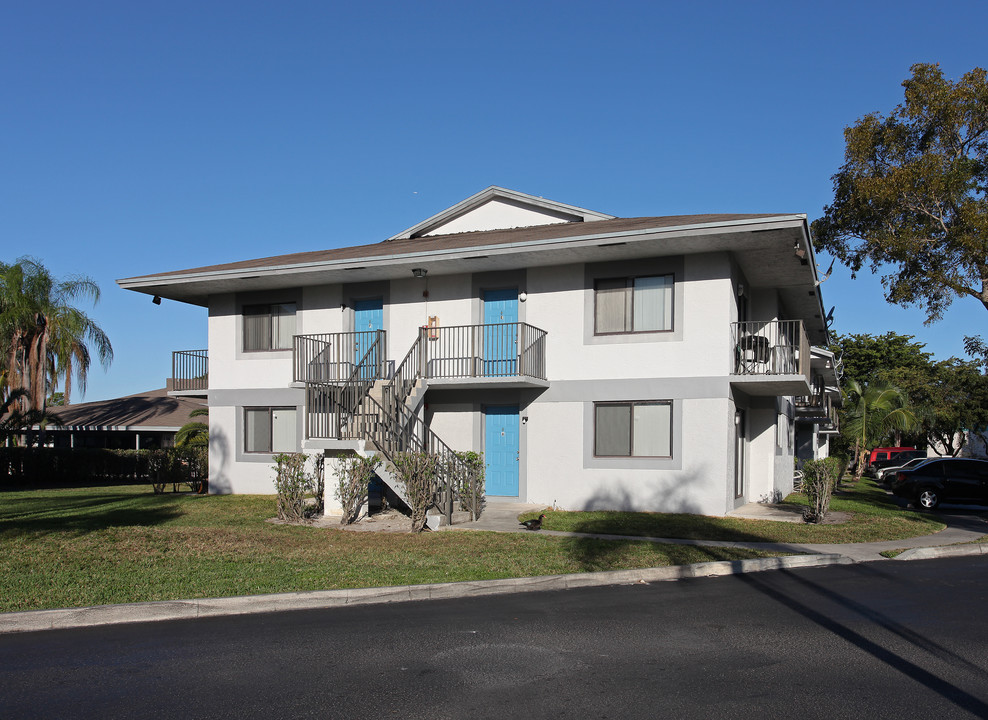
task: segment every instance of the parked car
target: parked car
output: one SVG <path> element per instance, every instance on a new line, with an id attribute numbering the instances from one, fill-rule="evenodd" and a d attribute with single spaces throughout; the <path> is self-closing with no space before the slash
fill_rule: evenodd
<path id="1" fill-rule="evenodd" d="M 884 467 L 878 469 L 875 474 L 876 481 L 888 486 L 892 483 L 898 471 L 905 468 L 912 468 L 931 459 L 924 455 L 920 457 L 915 457 L 901 464 L 891 465 Z"/>
<path id="2" fill-rule="evenodd" d="M 942 502 L 969 504 L 988 504 L 988 460 L 979 460 L 963 458 L 938 458 L 928 460 L 912 468 L 898 471 L 893 486 L 893 493 L 910 501 L 919 509 L 934 509 Z"/>
<path id="3" fill-rule="evenodd" d="M 925 457 L 925 453 L 919 451 L 914 447 L 886 447 L 873 449 L 868 457 L 864 473 L 866 475 L 874 477 L 876 472 L 879 468 L 902 463 L 897 462 L 901 459 L 903 463 L 907 460 L 919 457 Z"/>

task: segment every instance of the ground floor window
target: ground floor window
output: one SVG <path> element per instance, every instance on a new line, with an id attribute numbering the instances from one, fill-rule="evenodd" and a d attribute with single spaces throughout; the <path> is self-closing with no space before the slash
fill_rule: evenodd
<path id="1" fill-rule="evenodd" d="M 294 452 L 298 450 L 297 435 L 297 410 L 292 406 L 282 408 L 245 408 L 245 451 L 267 453 Z"/>
<path id="2" fill-rule="evenodd" d="M 671 457 L 672 437 L 672 401 L 645 401 L 594 403 L 594 455 L 598 457 Z"/>

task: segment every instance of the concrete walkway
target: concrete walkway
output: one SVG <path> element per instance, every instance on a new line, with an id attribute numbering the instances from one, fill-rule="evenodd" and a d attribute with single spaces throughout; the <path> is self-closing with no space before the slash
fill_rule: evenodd
<path id="1" fill-rule="evenodd" d="M 937 533 L 925 536 L 881 542 L 839 544 L 814 543 L 810 544 L 730 541 L 697 540 L 590 533 L 580 533 L 540 530 L 542 534 L 575 538 L 584 537 L 609 540 L 629 540 L 669 544 L 744 548 L 758 550 L 815 554 L 840 555 L 855 562 L 888 560 L 879 553 L 884 551 L 937 547 L 971 542 L 988 534 L 988 520 L 978 514 L 946 511 L 937 516 L 948 527 Z M 499 532 L 528 532 L 517 520 L 519 514 L 546 510 L 546 505 L 489 501 L 481 517 L 477 521 L 455 525 L 447 530 L 481 530 Z M 787 522 L 801 521 L 801 516 L 789 506 L 750 503 L 729 514 L 736 517 Z"/>

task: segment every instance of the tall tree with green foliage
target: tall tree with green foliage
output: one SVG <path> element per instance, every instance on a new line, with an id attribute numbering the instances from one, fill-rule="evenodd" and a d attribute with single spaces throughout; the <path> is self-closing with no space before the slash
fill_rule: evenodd
<path id="1" fill-rule="evenodd" d="M 932 354 L 926 351 L 923 343 L 915 342 L 913 335 L 903 335 L 893 332 L 888 332 L 883 335 L 860 334 L 834 335 L 829 349 L 842 360 L 843 378 L 865 384 L 879 380 L 904 388 L 902 381 L 910 376 L 931 374 Z"/>
<path id="2" fill-rule="evenodd" d="M 830 252 L 857 273 L 864 266 L 887 272 L 882 279 L 889 303 L 923 306 L 929 323 L 939 319 L 955 298 L 971 296 L 988 308 L 988 81 L 984 68 L 975 68 L 955 82 L 945 78 L 938 64 L 916 64 L 911 67 L 912 76 L 903 82 L 905 100 L 887 116 L 872 112 L 845 129 L 845 162 L 833 177 L 835 200 L 812 225 L 817 249 Z"/>
<path id="3" fill-rule="evenodd" d="M 980 430 L 988 426 L 988 379 L 980 370 L 981 361 L 967 361 L 954 358 L 936 362 L 922 343 L 915 342 L 912 336 L 890 332 L 879 336 L 864 334 L 836 335 L 830 349 L 843 359 L 845 387 L 853 380 L 863 387 L 876 382 L 895 387 L 904 392 L 919 422 L 906 443 L 913 444 L 927 443 L 937 452 L 955 456 L 963 447 L 965 430 Z"/>
<path id="4" fill-rule="evenodd" d="M 0 262 L 0 347 L 6 386 L 9 391 L 24 390 L 21 410 L 44 412 L 46 399 L 62 380 L 66 404 L 70 399 L 71 382 L 73 375 L 84 389 L 90 363 L 90 344 L 104 367 L 108 367 L 113 355 L 112 346 L 104 331 L 84 312 L 73 304 L 80 299 L 98 302 L 100 294 L 99 287 L 91 278 L 83 277 L 55 278 L 42 263 L 32 258 L 24 257 L 9 265 Z"/>
<path id="5" fill-rule="evenodd" d="M 967 442 L 966 430 L 984 430 L 988 425 L 988 377 L 981 373 L 979 362 L 952 359 L 935 363 L 932 382 L 911 395 L 913 401 L 923 409 L 920 419 L 923 432 L 927 441 L 936 453 L 943 455 L 957 456 Z"/>

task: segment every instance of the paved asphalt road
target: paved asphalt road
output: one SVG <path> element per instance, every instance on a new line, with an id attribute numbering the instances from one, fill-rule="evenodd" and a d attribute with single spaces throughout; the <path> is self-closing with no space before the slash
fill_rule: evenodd
<path id="1" fill-rule="evenodd" d="M 0 718 L 489 718 L 897 718 L 988 717 L 988 557 L 872 563 L 653 584 L 237 617 L 91 628 L 0 636 Z"/>

